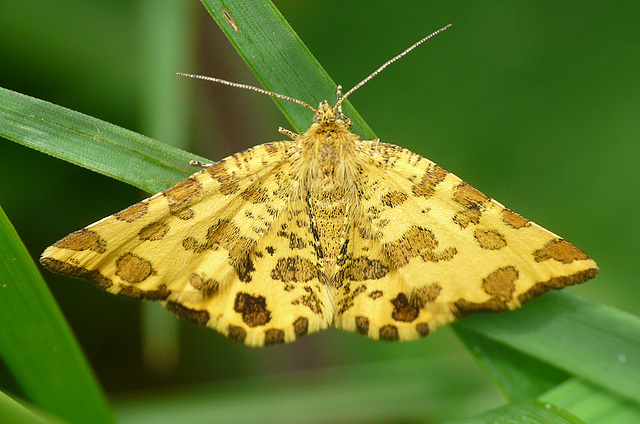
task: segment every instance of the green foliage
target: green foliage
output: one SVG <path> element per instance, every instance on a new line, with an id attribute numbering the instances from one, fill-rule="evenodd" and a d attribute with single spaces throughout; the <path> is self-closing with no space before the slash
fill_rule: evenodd
<path id="1" fill-rule="evenodd" d="M 38 406 L 71 422 L 98 423 L 112 423 L 110 411 L 101 390 L 61 312 L 28 253 L 2 210 L 0 209 L 0 283 L 0 355 L 28 398 Z"/>

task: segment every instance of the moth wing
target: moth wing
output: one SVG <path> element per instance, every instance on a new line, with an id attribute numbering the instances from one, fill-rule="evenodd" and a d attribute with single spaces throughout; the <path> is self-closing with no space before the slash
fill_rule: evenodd
<path id="1" fill-rule="evenodd" d="M 183 296 L 166 303 L 169 309 L 187 319 L 199 321 L 199 313 L 207 317 L 206 324 L 235 340 L 253 346 L 269 345 L 293 341 L 302 336 L 325 328 L 330 324 L 332 313 L 332 303 L 325 285 L 320 282 L 313 250 L 313 244 L 308 241 L 308 215 L 299 213 L 294 204 L 284 208 L 266 232 L 250 246 L 243 243 L 239 246 L 240 251 L 247 252 L 247 272 L 239 274 L 229 270 L 231 277 L 226 280 L 216 280 L 217 291 L 210 296 L 200 297 Z M 216 250 L 210 250 L 203 265 L 218 261 Z M 267 177 L 262 187 L 272 186 L 275 181 Z M 204 269 L 196 275 L 204 275 Z"/>
<path id="2" fill-rule="evenodd" d="M 293 340 L 292 335 L 303 333 L 303 322 L 286 322 L 276 316 L 277 293 L 268 285 L 273 281 L 256 271 L 255 262 L 269 259 L 256 257 L 262 239 L 268 235 L 267 243 L 273 238 L 270 231 L 276 221 L 289 213 L 290 207 L 289 197 L 293 182 L 289 178 L 290 167 L 300 152 L 294 142 L 277 142 L 258 146 L 227 158 L 193 175 L 172 187 L 122 211 L 69 235 L 45 250 L 41 259 L 42 265 L 55 272 L 89 280 L 109 292 L 135 298 L 163 301 L 167 308 L 182 317 L 216 329 L 231 337 L 251 345 L 281 341 L 279 331 L 268 332 L 275 325 L 284 332 L 284 339 Z M 323 326 L 315 317 L 308 317 L 307 330 L 313 331 Z M 272 244 L 280 251 L 278 240 L 274 240 Z M 270 293 L 268 299 L 256 293 Z"/>
<path id="3" fill-rule="evenodd" d="M 375 141 L 359 141 L 356 146 L 357 160 L 361 167 L 359 185 L 362 215 L 352 232 L 351 261 L 344 271 L 346 292 L 338 289 L 335 324 L 339 327 L 358 332 L 374 339 L 408 340 L 427 335 L 438 326 L 451 322 L 468 313 L 480 311 L 500 311 L 513 309 L 551 289 L 559 289 L 591 279 L 597 274 L 598 268 L 594 261 L 574 245 L 501 205 L 427 159 L 400 147 Z"/>
<path id="4" fill-rule="evenodd" d="M 233 291 L 239 292 L 234 295 L 237 303 L 238 296 L 244 296 L 239 291 L 256 296 L 263 296 L 270 311 L 272 319 L 264 329 L 259 328 L 251 344 L 259 345 L 293 341 L 303 335 L 327 328 L 331 322 L 333 315 L 333 299 L 318 267 L 314 241 L 309 230 L 310 225 L 305 200 L 299 199 L 291 202 L 288 209 L 284 211 L 265 236 L 260 239 L 255 250 L 255 269 L 252 280 L 247 284 L 235 286 Z M 244 324 L 251 325 L 245 318 Z"/>

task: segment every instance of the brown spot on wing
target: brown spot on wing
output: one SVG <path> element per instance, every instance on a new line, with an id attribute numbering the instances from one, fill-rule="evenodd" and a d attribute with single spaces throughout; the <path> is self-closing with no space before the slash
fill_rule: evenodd
<path id="1" fill-rule="evenodd" d="M 231 248 L 234 243 L 240 238 L 239 229 L 227 219 L 219 219 L 217 222 L 208 228 L 206 238 L 206 244 L 204 244 L 201 250 L 210 249 L 215 246 L 219 245 L 226 249 Z"/>
<path id="2" fill-rule="evenodd" d="M 499 250 L 507 246 L 507 242 L 505 238 L 502 234 L 495 230 L 475 229 L 474 236 L 481 248 L 489 250 Z"/>
<path id="3" fill-rule="evenodd" d="M 432 284 L 414 288 L 410 296 L 410 302 L 415 305 L 419 307 L 423 307 L 427 303 L 431 303 L 435 301 L 438 297 L 442 291 L 442 287 L 436 283 L 432 283 Z"/>
<path id="4" fill-rule="evenodd" d="M 478 190 L 466 183 L 462 183 L 455 188 L 453 198 L 457 202 L 469 209 L 483 210 L 491 200 L 490 198 Z"/>
<path id="5" fill-rule="evenodd" d="M 229 257 L 234 268 L 240 280 L 244 282 L 250 282 L 252 278 L 250 274 L 256 270 L 250 255 L 255 245 L 255 242 L 243 237 L 242 237 L 239 242 L 234 244 L 233 248 L 229 252 Z"/>
<path id="6" fill-rule="evenodd" d="M 240 236 L 239 229 L 227 219 L 220 219 L 207 230 L 206 241 L 203 243 L 198 242 L 195 237 L 189 237 L 183 240 L 182 245 L 185 250 L 191 250 L 195 253 L 200 253 L 209 250 L 215 250 L 221 247 L 227 250 L 230 263 L 234 268 L 240 280 L 244 282 L 251 282 L 251 273 L 255 270 L 251 256 L 254 252 L 256 242 L 248 238 Z"/>
<path id="7" fill-rule="evenodd" d="M 395 242 L 387 243 L 383 244 L 383 249 L 394 267 L 401 267 L 407 264 L 411 258 L 418 256 L 421 250 L 426 249 L 436 249 L 437 243 L 435 237 L 431 231 L 422 227 L 414 226 L 404 233 L 400 239 Z"/>
<path id="8" fill-rule="evenodd" d="M 383 296 L 383 292 L 379 290 L 375 290 L 369 294 L 369 297 L 374 300 L 379 298 Z"/>
<path id="9" fill-rule="evenodd" d="M 234 310 L 242 315 L 243 320 L 250 328 L 267 324 L 271 319 L 271 312 L 266 307 L 266 301 L 265 297 L 259 295 L 255 296 L 246 293 L 240 292 L 236 295 L 234 306 Z"/>
<path id="10" fill-rule="evenodd" d="M 491 199 L 465 182 L 454 188 L 453 199 L 464 207 L 464 209 L 456 214 L 453 219 L 461 228 L 465 228 L 471 224 L 478 224 L 482 213 L 486 209 L 486 205 L 490 203 Z"/>
<path id="11" fill-rule="evenodd" d="M 421 337 L 425 337 L 430 334 L 430 328 L 428 323 L 417 323 L 415 327 L 417 332 L 418 332 Z"/>
<path id="12" fill-rule="evenodd" d="M 106 252 L 106 240 L 99 236 L 99 234 L 93 231 L 85 229 L 82 229 L 70 234 L 54 244 L 53 246 L 60 248 L 77 251 L 91 250 L 97 253 L 102 253 Z"/>
<path id="13" fill-rule="evenodd" d="M 141 240 L 148 241 L 154 241 L 161 240 L 168 233 L 169 229 L 169 225 L 164 222 L 154 222 L 144 227 L 139 231 L 138 235 Z"/>
<path id="14" fill-rule="evenodd" d="M 205 310 L 197 310 L 185 307 L 185 306 L 179 303 L 171 301 L 165 302 L 165 308 L 170 311 L 174 313 L 179 317 L 186 320 L 190 321 L 202 326 L 206 325 L 210 318 L 209 313 Z"/>
<path id="15" fill-rule="evenodd" d="M 361 255 L 360 257 L 354 258 L 349 264 L 345 270 L 345 278 L 354 281 L 360 281 L 380 279 L 389 273 L 389 267 L 385 265 L 380 261 L 375 259 L 370 259 Z"/>
<path id="16" fill-rule="evenodd" d="M 450 247 L 439 253 L 431 250 L 426 251 L 421 253 L 421 257 L 426 261 L 432 262 L 447 261 L 453 259 L 458 252 L 456 248 Z"/>
<path id="17" fill-rule="evenodd" d="M 251 203 L 256 204 L 266 203 L 269 199 L 269 195 L 267 190 L 261 187 L 251 186 L 245 190 L 240 193 L 240 196 L 245 200 Z"/>
<path id="18" fill-rule="evenodd" d="M 381 197 L 381 203 L 386 206 L 391 208 L 399 205 L 405 202 L 408 198 L 407 194 L 401 191 L 391 191 L 387 193 Z"/>
<path id="19" fill-rule="evenodd" d="M 460 317 L 465 316 L 471 313 L 478 312 L 482 312 L 491 311 L 498 312 L 503 311 L 508 309 L 506 303 L 497 298 L 492 298 L 488 300 L 483 302 L 471 302 L 464 299 L 460 299 L 454 303 L 455 307 L 458 309 L 454 311 L 454 316 Z"/>
<path id="20" fill-rule="evenodd" d="M 285 340 L 284 335 L 285 337 L 284 330 L 272 328 L 274 329 L 269 329 L 265 331 L 265 345 L 271 345 L 284 343 Z"/>
<path id="21" fill-rule="evenodd" d="M 508 301 L 512 299 L 515 291 L 515 282 L 519 276 L 518 270 L 513 266 L 505 266 L 507 267 L 500 268 L 493 272 L 483 279 L 482 287 L 485 292 L 493 297 L 503 301 Z"/>
<path id="22" fill-rule="evenodd" d="M 476 209 L 466 209 L 459 212 L 454 215 L 453 220 L 457 224 L 462 228 L 467 228 L 471 224 L 478 224 L 480 220 L 481 215 L 481 211 Z"/>
<path id="23" fill-rule="evenodd" d="M 295 320 L 293 324 L 294 330 L 294 332 L 297 338 L 306 335 L 308 332 L 308 318 L 304 317 L 300 317 Z"/>
<path id="24" fill-rule="evenodd" d="M 369 334 L 368 333 L 370 323 L 368 318 L 363 316 L 357 316 L 355 319 L 356 326 L 357 332 L 365 336 Z"/>
<path id="25" fill-rule="evenodd" d="M 290 304 L 297 305 L 302 304 L 310 309 L 313 313 L 318 315 L 322 313 L 323 303 L 316 294 L 310 286 L 304 286 L 303 290 L 307 293 L 293 300 Z"/>
<path id="26" fill-rule="evenodd" d="M 292 257 L 279 258 L 276 263 L 275 267 L 271 271 L 271 279 L 278 280 L 285 282 L 307 282 L 317 277 L 317 267 L 310 261 L 297 255 Z"/>
<path id="27" fill-rule="evenodd" d="M 291 250 L 298 249 L 304 249 L 307 245 L 305 241 L 301 237 L 297 236 L 294 232 L 288 232 L 281 230 L 277 232 L 277 236 L 285 238 L 289 240 L 289 247 Z"/>
<path id="28" fill-rule="evenodd" d="M 405 294 L 399 293 L 397 297 L 391 301 L 394 307 L 392 314 L 393 319 L 397 321 L 406 322 L 412 322 L 418 317 L 419 313 L 419 308 L 413 304 L 409 302 Z"/>
<path id="29" fill-rule="evenodd" d="M 366 292 L 366 285 L 360 285 L 351 291 L 351 284 L 345 284 L 341 287 L 342 291 L 340 299 L 337 303 L 336 308 L 336 312 L 338 315 L 342 314 L 354 306 L 355 298 L 360 295 Z"/>
<path id="30" fill-rule="evenodd" d="M 40 257 L 40 263 L 48 269 L 54 272 L 72 277 L 85 279 L 90 281 L 100 288 L 106 290 L 113 286 L 112 281 L 103 276 L 98 270 L 89 270 L 85 268 L 76 266 L 48 257 Z"/>
<path id="31" fill-rule="evenodd" d="M 555 239 L 548 242 L 544 247 L 533 252 L 536 263 L 551 259 L 567 264 L 571 263 L 576 260 L 585 260 L 590 258 L 585 253 L 569 242 L 563 239 Z"/>
<path id="32" fill-rule="evenodd" d="M 509 309 L 506 302 L 512 299 L 515 288 L 515 282 L 519 276 L 518 270 L 512 266 L 507 266 L 494 271 L 484 278 L 482 286 L 484 291 L 492 297 L 484 302 L 472 302 L 462 298 L 455 302 L 456 309 L 458 310 L 454 312 L 456 316 L 463 316 L 473 312 L 484 311 L 490 311 L 499 312 Z"/>
<path id="33" fill-rule="evenodd" d="M 201 292 L 204 297 L 209 297 L 218 293 L 219 289 L 219 282 L 215 279 L 204 277 L 206 276 L 193 273 L 189 278 L 189 282 L 193 287 Z"/>
<path id="34" fill-rule="evenodd" d="M 508 225 L 513 228 L 518 229 L 530 226 L 530 221 L 524 218 L 515 212 L 505 208 L 501 212 L 501 217 L 503 221 Z"/>
<path id="35" fill-rule="evenodd" d="M 238 342 L 243 343 L 244 343 L 247 334 L 245 329 L 241 327 L 237 326 L 229 325 L 228 332 L 227 336 L 231 339 Z"/>
<path id="36" fill-rule="evenodd" d="M 153 290 L 142 290 L 137 287 L 131 286 L 122 286 L 120 290 L 117 294 L 123 296 L 135 299 L 158 300 L 165 300 L 170 294 L 170 292 L 164 284 L 162 284 Z"/>
<path id="37" fill-rule="evenodd" d="M 273 155 L 277 154 L 281 151 L 280 150 L 276 145 L 269 143 L 263 145 L 265 149 L 265 150 L 268 154 Z"/>
<path id="38" fill-rule="evenodd" d="M 398 327 L 391 325 L 387 325 L 382 327 L 381 327 L 379 331 L 379 335 L 380 339 L 388 341 L 398 341 L 399 339 Z"/>
<path id="39" fill-rule="evenodd" d="M 568 286 L 582 283 L 595 277 L 598 273 L 598 268 L 591 268 L 571 275 L 551 278 L 550 280 L 537 283 L 528 291 L 518 296 L 518 300 L 523 304 L 547 292 L 552 289 L 558 290 Z"/>
<path id="40" fill-rule="evenodd" d="M 139 202 L 113 215 L 118 220 L 130 223 L 146 215 L 148 211 L 148 206 L 146 202 Z"/>
<path id="41" fill-rule="evenodd" d="M 172 214 L 180 219 L 187 220 L 193 218 L 194 214 L 192 210 L 188 207 L 200 198 L 202 194 L 202 184 L 197 180 L 193 178 L 188 178 L 164 191 L 163 194 L 167 200 L 170 212 Z"/>
<path id="42" fill-rule="evenodd" d="M 132 284 L 136 284 L 141 282 L 148 278 L 151 275 L 156 273 L 150 261 L 139 256 L 129 252 L 122 255 L 115 261 L 116 269 L 116 275 L 125 282 Z"/>
<path id="43" fill-rule="evenodd" d="M 444 180 L 449 173 L 438 165 L 433 165 L 425 171 L 420 182 L 412 187 L 412 191 L 415 196 L 419 196 L 428 198 L 434 195 L 436 186 Z"/>
<path id="44" fill-rule="evenodd" d="M 221 186 L 219 190 L 223 195 L 227 195 L 234 194 L 239 188 L 237 181 L 233 178 L 231 174 L 227 172 L 224 166 L 224 162 L 218 162 L 205 170 L 211 177 L 219 182 Z"/>

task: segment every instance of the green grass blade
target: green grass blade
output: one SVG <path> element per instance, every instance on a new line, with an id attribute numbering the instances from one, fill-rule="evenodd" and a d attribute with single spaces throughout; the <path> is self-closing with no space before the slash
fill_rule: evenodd
<path id="1" fill-rule="evenodd" d="M 544 404 L 535 402 L 523 403 L 510 404 L 485 413 L 476 417 L 448 422 L 443 424 L 547 424 L 585 424 L 582 420 L 568 412 L 548 404 Z"/>
<path id="2" fill-rule="evenodd" d="M 489 339 L 482 335 L 467 329 L 462 326 L 457 326 L 456 331 L 472 353 L 494 382 L 511 402 L 535 398 L 569 378 L 568 373 L 523 353 Z"/>
<path id="3" fill-rule="evenodd" d="M 189 165 L 189 159 L 206 160 L 197 156 L 158 142 L 147 137 L 86 115 L 41 100 L 0 88 L 0 136 L 48 154 L 125 182 L 149 192 L 161 191 L 200 169 Z"/>
<path id="4" fill-rule="evenodd" d="M 560 385 L 541 396 L 539 400 L 552 403 L 570 412 L 591 424 L 607 424 L 640 423 L 640 404 L 614 394 L 599 387 L 579 379 L 573 378 Z"/>
<path id="5" fill-rule="evenodd" d="M 68 325 L 34 263 L 5 214 L 0 208 L 0 329 L 0 355 L 25 394 L 34 405 L 74 423 L 112 423 L 111 413 L 103 394 Z"/>
<path id="6" fill-rule="evenodd" d="M 336 85 L 313 56 L 277 9 L 270 1 L 257 1 L 229 0 L 223 1 L 203 0 L 201 1 L 262 84 L 268 90 L 297 98 L 316 108 L 320 101 L 327 100 L 331 103 L 335 101 Z M 287 101 L 274 99 L 279 107 L 297 131 L 304 131 L 311 125 L 313 114 L 305 108 Z M 366 138 L 375 138 L 374 133 L 350 104 L 346 101 L 343 108 L 352 121 L 354 131 Z M 228 23 L 225 14 L 232 19 L 238 31 Z"/>
<path id="7" fill-rule="evenodd" d="M 456 325 L 478 332 L 489 338 L 519 350 L 593 383 L 606 388 L 625 397 L 640 401 L 640 349 L 640 318 L 565 292 L 551 292 L 520 310 L 509 312 L 509 317 L 504 314 L 481 314 L 464 320 Z"/>
<path id="8" fill-rule="evenodd" d="M 32 411 L 28 408 L 10 397 L 4 393 L 0 391 L 0 423 L 10 424 L 65 424 L 62 420 L 50 417 L 44 417 L 39 414 Z"/>

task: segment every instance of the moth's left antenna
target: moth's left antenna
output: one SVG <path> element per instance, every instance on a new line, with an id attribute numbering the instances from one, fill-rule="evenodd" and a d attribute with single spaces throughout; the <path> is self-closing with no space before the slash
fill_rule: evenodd
<path id="1" fill-rule="evenodd" d="M 267 95 L 292 102 L 298 104 L 307 108 L 311 110 L 315 113 L 317 113 L 317 110 L 306 103 L 300 100 L 282 94 L 276 93 L 250 85 L 232 82 L 225 80 L 217 78 L 179 72 L 178 75 L 219 83 L 233 87 L 250 90 Z"/>

